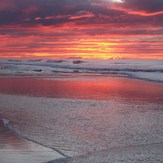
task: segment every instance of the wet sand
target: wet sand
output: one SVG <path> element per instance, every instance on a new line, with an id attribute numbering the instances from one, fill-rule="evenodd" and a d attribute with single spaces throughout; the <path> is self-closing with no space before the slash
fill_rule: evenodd
<path id="1" fill-rule="evenodd" d="M 38 79 L 30 79 L 6 79 L 0 80 L 1 87 L 0 90 L 0 117 L 11 120 L 12 126 L 20 131 L 21 135 L 50 147 L 56 148 L 63 153 L 71 157 L 71 159 L 64 158 L 57 160 L 49 158 L 45 161 L 55 160 L 54 163 L 64 163 L 68 162 L 77 163 L 119 163 L 123 162 L 128 163 L 163 163 L 163 88 L 163 84 L 127 79 L 114 79 L 112 78 L 108 81 L 88 82 L 90 81 L 58 81 Z M 5 150 L 7 150 L 7 142 L 10 142 L 12 147 L 11 150 L 15 158 L 24 158 L 23 163 L 30 162 L 24 159 L 26 156 L 19 156 L 24 150 L 28 155 L 30 150 L 34 155 L 35 148 L 30 143 L 17 149 L 17 146 L 12 148 L 17 140 L 22 138 L 16 136 L 8 141 L 2 141 Z M 12 156 L 5 155 L 0 151 L 2 154 L 0 158 L 5 160 L 5 158 L 12 160 Z M 42 158 L 41 154 L 33 157 L 37 159 Z M 4 126 L 2 133 L 6 133 Z M 1 163 L 11 163 L 9 161 Z M 35 163 L 37 161 L 31 161 L 31 163 Z M 23 139 L 24 142 L 19 144 L 24 144 L 25 140 Z"/>
<path id="2" fill-rule="evenodd" d="M 60 158 L 62 158 L 64 157 L 55 151 L 49 148 L 47 148 L 35 143 L 24 139 L 20 137 L 10 130 L 7 126 L 5 127 L 1 119 L 0 122 L 0 163 L 41 163 L 47 161 L 45 162 L 52 160 Z"/>
<path id="3" fill-rule="evenodd" d="M 40 78 L 0 78 L 0 93 L 4 94 L 15 95 L 31 96 L 36 97 L 59 98 L 78 99 L 83 99 L 108 100 L 112 100 L 116 99 L 125 101 L 143 101 L 149 103 L 153 102 L 158 103 L 163 103 L 163 84 L 133 79 L 108 77 L 108 78 L 103 77 L 99 78 L 95 77 L 86 78 L 81 79 L 77 80 L 70 80 L 60 79 L 56 80 Z"/>

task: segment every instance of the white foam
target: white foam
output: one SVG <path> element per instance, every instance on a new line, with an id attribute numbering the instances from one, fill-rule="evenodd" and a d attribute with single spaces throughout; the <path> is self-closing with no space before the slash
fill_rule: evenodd
<path id="1" fill-rule="evenodd" d="M 129 60 L 125 59 L 117 60 L 92 60 L 80 59 L 82 60 L 67 59 L 60 61 L 56 60 L 52 60 L 52 62 L 49 62 L 49 60 L 32 60 L 32 61 L 23 59 L 25 60 L 0 60 L 0 65 L 4 65 L 0 67 L 0 76 L 9 75 L 7 76 L 14 75 L 18 75 L 22 76 L 26 75 L 31 76 L 44 76 L 48 75 L 52 77 L 56 75 L 56 73 L 60 73 L 87 72 L 111 74 L 119 74 L 126 75 L 130 78 L 137 78 L 141 79 L 148 80 L 163 82 L 163 60 Z"/>
<path id="2" fill-rule="evenodd" d="M 8 126 L 10 122 L 9 120 L 5 119 L 1 119 L 3 122 L 4 126 Z"/>

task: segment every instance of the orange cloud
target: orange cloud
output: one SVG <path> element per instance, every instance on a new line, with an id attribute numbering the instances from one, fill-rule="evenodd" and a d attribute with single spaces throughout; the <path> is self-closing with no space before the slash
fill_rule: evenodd
<path id="1" fill-rule="evenodd" d="M 163 59 L 163 27 L 163 20 L 162 13 L 163 15 L 162 0 L 154 1 L 156 0 L 151 0 L 147 4 L 147 0 L 127 0 L 123 3 L 116 3 L 104 0 L 102 1 L 87 0 L 81 1 L 58 1 L 60 0 L 53 1 L 49 0 L 43 1 L 34 0 L 22 1 L 17 1 L 13 4 L 13 0 L 2 0 L 0 8 L 0 58 L 22 57 L 26 58 L 33 57 L 48 57 L 46 58 L 61 57 L 101 58 L 105 59 L 112 58 L 134 58 Z"/>

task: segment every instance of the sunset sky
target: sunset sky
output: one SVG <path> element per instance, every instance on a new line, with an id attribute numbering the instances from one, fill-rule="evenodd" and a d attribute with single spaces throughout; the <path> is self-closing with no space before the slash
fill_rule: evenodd
<path id="1" fill-rule="evenodd" d="M 163 0 L 0 0 L 0 58 L 34 58 L 32 57 L 41 58 L 69 58 L 73 57 L 90 58 L 101 58 L 105 59 L 112 58 L 163 59 Z"/>

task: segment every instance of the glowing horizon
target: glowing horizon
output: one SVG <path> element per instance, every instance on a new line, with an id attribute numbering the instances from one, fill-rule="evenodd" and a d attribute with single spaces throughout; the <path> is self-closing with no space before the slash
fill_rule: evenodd
<path id="1" fill-rule="evenodd" d="M 120 58 L 137 59 L 163 59 L 163 8 L 159 7 L 163 4 L 161 0 L 156 1 L 152 0 L 148 3 L 144 0 L 140 1 L 138 0 L 102 0 L 104 1 L 88 0 L 81 1 L 75 0 L 63 2 L 58 0 L 52 1 L 48 0 L 43 2 L 36 0 L 25 2 L 18 1 L 14 4 L 12 0 L 2 0 L 0 8 L 0 58 L 68 58 L 72 57 L 87 58 L 116 59 Z"/>

